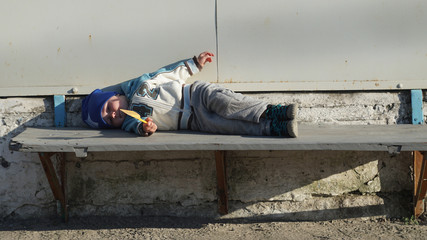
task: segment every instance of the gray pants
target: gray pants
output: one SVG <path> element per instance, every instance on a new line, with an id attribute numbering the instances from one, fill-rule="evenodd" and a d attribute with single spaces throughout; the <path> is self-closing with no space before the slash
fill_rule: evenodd
<path id="1" fill-rule="evenodd" d="M 262 101 L 242 95 L 214 84 L 198 81 L 192 84 L 191 101 L 191 105 L 193 113 L 193 117 L 191 123 L 191 130 L 198 131 L 222 134 L 251 135 L 259 136 L 262 135 L 270 135 L 270 122 L 260 117 L 266 109 L 268 104 Z"/>

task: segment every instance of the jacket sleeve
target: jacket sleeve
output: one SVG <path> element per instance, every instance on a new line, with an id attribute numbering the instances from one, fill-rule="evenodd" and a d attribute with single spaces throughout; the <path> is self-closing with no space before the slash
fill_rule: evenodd
<path id="1" fill-rule="evenodd" d="M 126 116 L 125 121 L 123 123 L 121 128 L 126 131 L 131 132 L 133 132 L 139 135 L 141 135 L 138 130 L 140 124 L 144 124 L 143 123 L 136 119 L 132 117 L 128 116 Z"/>
<path id="2" fill-rule="evenodd" d="M 197 59 L 194 57 L 189 59 L 183 60 L 177 62 L 163 67 L 154 72 L 150 73 L 146 73 L 139 77 L 128 81 L 126 81 L 121 84 L 121 88 L 124 93 L 129 100 L 138 88 L 143 82 L 148 80 L 155 79 L 160 82 L 164 82 L 178 80 L 185 81 L 194 74 L 198 73 L 201 69 L 198 64 Z"/>
<path id="3" fill-rule="evenodd" d="M 200 71 L 197 61 L 195 58 L 191 58 L 174 63 L 161 68 L 158 70 L 152 73 L 148 74 L 149 79 L 166 78 L 164 79 L 173 80 L 180 80 L 185 81 L 190 77 Z"/>

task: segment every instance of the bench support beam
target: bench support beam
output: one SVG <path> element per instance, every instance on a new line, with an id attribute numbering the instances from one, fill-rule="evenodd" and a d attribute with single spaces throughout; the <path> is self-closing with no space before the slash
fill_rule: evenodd
<path id="1" fill-rule="evenodd" d="M 66 223 L 68 220 L 67 186 L 66 179 L 66 162 L 64 153 L 39 153 L 39 157 L 55 199 L 60 203 L 60 211 L 63 219 Z M 427 156 L 426 152 L 414 151 L 413 153 L 414 169 L 414 216 L 419 217 L 424 211 L 424 201 L 427 191 Z M 228 214 L 228 190 L 226 168 L 225 151 L 215 151 L 215 155 L 217 179 L 218 211 L 221 215 Z M 51 159 L 54 155 L 58 163 L 56 170 Z"/>
<path id="2" fill-rule="evenodd" d="M 41 162 L 54 197 L 59 202 L 61 215 L 64 221 L 64 222 L 68 222 L 68 210 L 66 182 L 66 163 L 64 153 L 39 153 L 39 157 Z M 223 215 L 228 213 L 228 191 L 226 169 L 225 151 L 215 151 L 216 170 L 217 176 L 217 184 L 218 206 L 218 212 Z M 56 156 L 58 163 L 57 169 L 55 169 L 52 159 L 53 156 Z"/>
<path id="3" fill-rule="evenodd" d="M 217 184 L 218 206 L 218 212 L 223 215 L 228 213 L 228 189 L 227 185 L 226 166 L 225 155 L 225 151 L 215 151 L 216 168 L 217 178 Z"/>
<path id="4" fill-rule="evenodd" d="M 414 151 L 414 215 L 416 218 L 420 216 L 424 211 L 424 200 L 426 195 L 427 189 L 427 155 L 424 151 L 424 153 L 418 151 Z"/>
<path id="5" fill-rule="evenodd" d="M 46 175 L 48 181 L 54 196 L 57 201 L 59 201 L 60 207 L 61 215 L 65 223 L 68 221 L 67 194 L 66 187 L 66 164 L 65 159 L 63 153 L 39 153 L 39 157 Z M 59 177 L 51 159 L 52 156 L 56 156 L 58 163 L 58 167 Z"/>

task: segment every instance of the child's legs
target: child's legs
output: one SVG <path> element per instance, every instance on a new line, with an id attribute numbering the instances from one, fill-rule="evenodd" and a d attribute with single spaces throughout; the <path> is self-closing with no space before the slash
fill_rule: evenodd
<path id="1" fill-rule="evenodd" d="M 229 119 L 224 118 L 220 116 L 213 112 L 211 112 L 207 109 L 202 107 L 195 107 L 194 109 L 192 122 L 191 123 L 191 130 L 197 131 L 214 133 L 221 134 L 248 135 L 257 136 L 270 135 L 270 121 L 263 119 L 261 119 L 259 123 L 255 123 L 246 121 Z"/>
<path id="2" fill-rule="evenodd" d="M 202 106 L 209 111 L 221 116 L 226 119 L 240 120 L 258 123 L 262 114 L 266 109 L 268 104 L 262 101 L 249 97 L 243 95 L 224 88 L 217 85 L 204 82 L 195 82 L 192 87 L 191 103 L 194 108 Z"/>

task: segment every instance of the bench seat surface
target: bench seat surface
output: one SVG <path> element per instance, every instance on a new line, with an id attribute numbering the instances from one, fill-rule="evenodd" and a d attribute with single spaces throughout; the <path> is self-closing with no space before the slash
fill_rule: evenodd
<path id="1" fill-rule="evenodd" d="M 109 151 L 156 151 L 179 150 L 343 150 L 366 151 L 427 151 L 427 127 L 420 125 L 412 125 L 363 125 L 359 126 L 349 125 L 299 125 L 299 138 L 260 137 L 233 135 L 222 135 L 210 134 L 188 131 L 158 132 L 149 137 L 140 137 L 134 134 L 125 132 L 121 130 L 96 130 L 85 128 L 28 128 L 11 140 L 10 145 L 11 150 L 26 152 L 75 152 L 82 151 L 86 152 Z"/>

